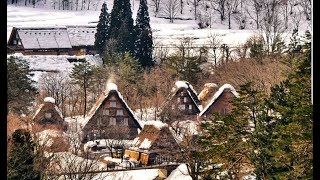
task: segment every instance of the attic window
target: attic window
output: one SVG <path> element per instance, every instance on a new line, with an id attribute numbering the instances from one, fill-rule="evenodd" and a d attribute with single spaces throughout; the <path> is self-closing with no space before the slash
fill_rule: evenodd
<path id="1" fill-rule="evenodd" d="M 15 46 L 17 43 L 17 42 L 14 38 L 13 43 Z"/>
<path id="2" fill-rule="evenodd" d="M 188 102 L 187 101 L 187 97 L 184 97 L 184 103 Z"/>
<path id="3" fill-rule="evenodd" d="M 117 110 L 117 116 L 123 116 L 123 110 Z"/>
<path id="4" fill-rule="evenodd" d="M 103 115 L 109 115 L 109 109 L 105 109 L 103 112 Z"/>
<path id="5" fill-rule="evenodd" d="M 114 107 L 115 109 L 116 105 L 116 102 L 110 102 L 110 107 Z"/>
<path id="6" fill-rule="evenodd" d="M 180 105 L 177 107 L 181 110 L 185 110 L 185 105 Z"/>
<path id="7" fill-rule="evenodd" d="M 180 97 L 177 97 L 177 103 L 180 103 Z"/>
<path id="8" fill-rule="evenodd" d="M 128 125 L 128 118 L 124 118 L 123 123 L 123 125 Z"/>
<path id="9" fill-rule="evenodd" d="M 189 110 L 192 110 L 192 105 L 189 105 Z"/>
<path id="10" fill-rule="evenodd" d="M 50 119 L 52 116 L 52 114 L 50 113 L 45 113 L 45 117 L 46 119 Z"/>
<path id="11" fill-rule="evenodd" d="M 116 118 L 110 118 L 109 125 L 116 125 Z"/>

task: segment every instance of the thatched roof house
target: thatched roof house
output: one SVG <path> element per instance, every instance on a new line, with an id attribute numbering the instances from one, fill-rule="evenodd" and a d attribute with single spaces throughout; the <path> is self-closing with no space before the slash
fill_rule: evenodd
<path id="1" fill-rule="evenodd" d="M 170 112 L 171 116 L 175 116 L 179 119 L 184 120 L 197 120 L 197 116 L 200 112 L 200 108 L 199 108 L 198 104 L 200 101 L 198 98 L 196 91 L 193 89 L 192 85 L 185 81 L 177 81 L 176 83 L 163 106 L 162 110 L 162 114 Z"/>
<path id="2" fill-rule="evenodd" d="M 236 97 L 239 97 L 239 94 L 238 94 L 233 86 L 229 84 L 224 84 L 224 85 L 219 88 L 219 89 L 210 100 L 208 103 L 200 113 L 199 116 L 202 117 L 206 117 L 211 115 L 216 112 L 221 114 L 223 115 L 229 113 L 232 109 L 232 105 L 231 101 Z"/>
<path id="3" fill-rule="evenodd" d="M 66 130 L 66 123 L 63 119 L 62 113 L 61 112 L 57 106 L 56 107 L 54 98 L 50 97 L 46 97 L 44 100 L 44 103 L 40 105 L 40 106 L 36 112 L 33 117 L 33 121 L 34 123 L 42 126 L 45 127 L 48 125 L 54 125 L 60 127 L 65 130 Z"/>
<path id="4" fill-rule="evenodd" d="M 116 136 L 126 130 L 126 137 L 121 138 L 128 139 L 133 139 L 137 136 L 138 132 L 142 129 L 138 121 L 138 118 L 124 100 L 121 94 L 114 83 L 108 83 L 106 91 L 97 101 L 87 115 L 84 120 L 81 124 L 84 137 L 84 141 L 96 139 L 113 139 L 114 137 L 109 136 Z"/>
<path id="5" fill-rule="evenodd" d="M 148 121 L 144 126 L 140 134 L 135 138 L 133 144 L 135 145 L 125 151 L 125 154 L 139 161 L 143 164 L 149 164 L 154 162 L 160 160 L 159 158 L 163 159 L 174 161 L 172 160 L 179 158 L 179 146 L 168 126 L 168 125 L 159 121 Z"/>

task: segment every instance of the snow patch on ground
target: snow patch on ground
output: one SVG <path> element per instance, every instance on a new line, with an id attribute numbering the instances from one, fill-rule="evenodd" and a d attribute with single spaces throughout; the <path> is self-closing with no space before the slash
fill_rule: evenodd
<path id="1" fill-rule="evenodd" d="M 145 121 L 144 125 L 152 125 L 159 129 L 159 130 L 163 128 L 164 127 L 168 127 L 168 125 L 167 124 L 162 122 L 163 121 Z"/>
<path id="2" fill-rule="evenodd" d="M 189 175 L 188 170 L 186 164 L 182 164 L 180 165 L 174 170 L 173 170 L 166 180 L 192 180 L 191 176 Z"/>

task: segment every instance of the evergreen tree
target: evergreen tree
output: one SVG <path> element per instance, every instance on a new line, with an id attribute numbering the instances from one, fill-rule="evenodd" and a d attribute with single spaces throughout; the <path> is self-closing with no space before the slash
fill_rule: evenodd
<path id="1" fill-rule="evenodd" d="M 113 8 L 111 12 L 110 23 L 110 37 L 107 39 L 114 39 L 116 43 L 116 52 L 122 54 L 122 55 L 126 52 L 133 54 L 134 48 L 134 44 L 135 36 L 133 23 L 131 7 L 130 0 L 114 0 Z"/>
<path id="2" fill-rule="evenodd" d="M 11 56 L 7 61 L 7 70 L 8 98 L 8 110 L 13 112 L 16 113 L 28 113 L 28 107 L 31 106 L 37 93 L 37 89 L 33 86 L 34 82 L 31 78 L 33 75 L 31 72 L 28 62 L 26 60 L 18 58 Z"/>
<path id="3" fill-rule="evenodd" d="M 268 178 L 283 179 L 312 179 L 312 163 L 313 159 L 312 144 L 312 129 L 313 119 L 312 112 L 311 89 L 311 45 L 308 41 L 305 45 L 306 51 L 304 55 L 296 58 L 296 67 L 294 72 L 289 75 L 287 79 L 272 88 L 271 96 L 267 101 L 267 105 L 273 112 L 273 123 L 271 123 L 273 130 L 270 137 L 271 145 L 268 149 L 268 153 L 270 157 L 270 168 Z M 307 38 L 309 35 L 307 32 Z"/>
<path id="4" fill-rule="evenodd" d="M 18 129 L 12 134 L 12 138 L 10 141 L 9 154 L 8 160 L 8 164 L 7 169 L 8 167 L 7 179 L 12 180 L 40 180 L 40 173 L 34 169 L 34 160 L 35 156 L 34 153 L 34 149 L 35 145 L 31 138 L 31 136 L 29 132 L 23 129 Z"/>
<path id="5" fill-rule="evenodd" d="M 140 0 L 140 3 L 137 15 L 136 24 L 136 28 L 135 26 L 137 36 L 135 42 L 135 56 L 139 61 L 143 68 L 144 67 L 149 67 L 154 65 L 154 61 L 152 59 L 153 44 L 152 37 L 152 33 L 150 25 L 150 20 L 148 11 L 147 2 L 146 0 Z"/>
<path id="6" fill-rule="evenodd" d="M 85 117 L 85 115 L 87 110 L 87 92 L 88 88 L 91 83 L 93 74 L 93 66 L 91 65 L 87 62 L 84 63 L 76 64 L 73 68 L 71 73 L 70 76 L 73 80 L 75 84 L 77 84 L 83 89 L 84 95 L 84 109 L 83 113 Z"/>
<path id="7" fill-rule="evenodd" d="M 101 56 L 103 55 L 105 49 L 107 38 L 108 40 L 109 32 L 109 24 L 110 19 L 106 3 L 104 2 L 102 6 L 101 12 L 99 18 L 99 22 L 97 25 L 97 31 L 95 35 L 95 41 L 94 45 L 96 49 L 98 54 Z"/>

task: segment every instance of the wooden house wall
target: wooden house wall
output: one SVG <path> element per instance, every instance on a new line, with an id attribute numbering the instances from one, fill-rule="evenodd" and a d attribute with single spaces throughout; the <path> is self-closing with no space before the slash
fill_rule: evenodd
<path id="1" fill-rule="evenodd" d="M 186 89 L 184 88 L 178 91 L 177 92 L 171 100 L 172 102 L 172 108 L 173 108 L 177 110 L 181 113 L 185 115 L 195 115 L 199 113 L 199 112 L 196 107 L 193 101 L 189 95 Z M 185 108 L 184 110 L 179 108 L 179 106 L 185 106 Z M 192 107 L 192 109 L 189 109 L 190 104 Z M 185 97 L 187 101 L 186 102 L 184 101 Z"/>
<path id="2" fill-rule="evenodd" d="M 231 102 L 235 97 L 233 93 L 229 90 L 225 90 L 212 106 L 210 107 L 204 115 L 207 117 L 208 117 L 214 113 L 219 113 L 223 115 L 226 114 L 230 113 L 233 107 L 232 103 Z"/>
<path id="3" fill-rule="evenodd" d="M 62 128 L 62 129 L 66 130 L 66 124 L 63 119 L 62 119 L 57 111 L 56 112 L 55 105 L 51 103 L 45 103 L 41 108 L 41 109 L 38 113 L 34 118 L 33 121 L 38 124 L 43 126 L 50 125 L 55 125 Z M 51 118 L 46 118 L 45 115 L 46 113 L 50 113 L 51 114 Z"/>
<path id="4" fill-rule="evenodd" d="M 116 126 L 123 126 L 128 127 L 129 132 L 128 133 L 128 139 L 133 139 L 137 136 L 138 132 L 137 130 L 138 126 L 135 123 L 133 117 L 131 117 L 128 111 L 123 105 L 115 94 L 112 94 L 105 100 L 104 101 L 90 120 L 86 126 L 86 129 L 82 130 L 87 134 L 91 132 L 89 131 L 96 130 L 103 130 L 103 129 L 107 130 L 113 127 L 109 125 L 110 121 L 110 118 L 115 118 L 116 120 Z M 116 107 L 110 107 L 110 102 L 116 102 Z M 117 115 L 117 110 L 121 110 L 123 111 L 123 115 Z M 124 119 L 128 117 L 128 125 L 124 125 Z M 109 110 L 109 115 L 104 115 L 103 112 L 105 110 Z M 99 118 L 101 122 L 101 124 L 99 127 L 98 122 Z"/>

